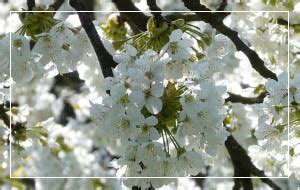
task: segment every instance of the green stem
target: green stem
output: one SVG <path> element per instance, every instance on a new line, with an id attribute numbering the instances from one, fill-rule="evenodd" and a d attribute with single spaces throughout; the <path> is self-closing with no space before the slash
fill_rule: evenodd
<path id="1" fill-rule="evenodd" d="M 150 43 L 152 39 L 149 39 L 141 48 L 139 51 L 139 55 L 145 47 Z"/>
<path id="2" fill-rule="evenodd" d="M 166 154 L 167 156 L 168 154 L 167 150 L 166 146 L 167 148 L 164 135 L 163 130 L 159 132 L 161 134 L 163 141 L 164 150 Z"/>
<path id="3" fill-rule="evenodd" d="M 137 34 L 128 38 L 127 39 L 114 41 L 114 42 L 119 43 L 126 42 L 137 37 L 137 38 L 141 36 L 142 35 L 144 35 L 144 33 L 141 33 Z"/>
<path id="4" fill-rule="evenodd" d="M 140 33 L 142 34 L 135 39 L 133 40 L 136 41 L 137 41 L 144 36 L 147 35 L 147 32 L 143 32 L 145 33 Z"/>
<path id="5" fill-rule="evenodd" d="M 177 141 L 170 131 L 166 128 L 168 127 L 165 127 L 164 129 L 167 134 L 169 135 L 170 139 L 174 145 L 176 149 L 177 150 L 178 150 L 182 149 Z"/>

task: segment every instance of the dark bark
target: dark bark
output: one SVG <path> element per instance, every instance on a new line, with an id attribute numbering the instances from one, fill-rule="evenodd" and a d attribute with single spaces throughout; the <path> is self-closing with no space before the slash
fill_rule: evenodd
<path id="1" fill-rule="evenodd" d="M 56 123 L 63 125 L 63 126 L 68 124 L 69 118 L 76 118 L 76 115 L 74 110 L 71 104 L 66 100 L 64 100 L 63 103 L 63 109 L 62 109 L 60 114 L 59 115 L 57 119 L 56 117 Z"/>
<path id="2" fill-rule="evenodd" d="M 159 22 L 163 21 L 163 17 L 161 16 L 161 12 L 157 12 L 157 11 L 161 11 L 161 9 L 157 6 L 156 1 L 157 0 L 147 0 L 147 4 L 150 10 L 151 10 L 151 14 L 153 15 L 156 22 L 157 23 L 161 23 Z"/>
<path id="3" fill-rule="evenodd" d="M 271 71 L 264 65 L 264 61 L 260 58 L 256 52 L 248 47 L 239 37 L 237 32 L 229 28 L 225 25 L 223 23 L 223 17 L 218 16 L 218 13 L 204 12 L 196 12 L 196 14 L 200 20 L 210 24 L 213 28 L 217 29 L 218 31 L 231 39 L 231 40 L 235 45 L 238 51 L 242 51 L 248 58 L 252 66 L 259 74 L 265 78 L 270 78 L 277 81 L 278 80 L 276 74 Z M 183 0 L 185 6 L 192 11 L 212 11 L 203 5 L 197 0 Z"/>
<path id="4" fill-rule="evenodd" d="M 28 11 L 32 11 L 35 6 L 36 6 L 35 1 L 36 0 L 27 0 L 27 5 Z"/>
<path id="5" fill-rule="evenodd" d="M 251 173 L 250 164 L 252 163 L 250 158 L 247 154 L 245 150 L 240 146 L 234 138 L 234 137 L 230 135 L 225 142 L 225 145 L 228 151 L 232 161 L 234 168 L 234 177 L 251 177 Z M 253 185 L 251 179 L 244 178 L 240 178 L 236 180 L 235 179 L 236 188 L 242 186 L 244 190 L 245 189 L 253 189 Z"/>
<path id="6" fill-rule="evenodd" d="M 222 0 L 219 6 L 216 10 L 217 11 L 224 11 L 227 5 L 227 0 Z M 230 15 L 230 12 L 218 12 L 217 14 L 223 19 L 227 16 Z"/>
<path id="7" fill-rule="evenodd" d="M 8 115 L 6 113 L 7 109 L 6 109 L 4 104 L 0 104 L 0 119 L 3 120 L 4 124 L 8 127 L 10 126 L 10 119 Z"/>
<path id="8" fill-rule="evenodd" d="M 253 68 L 257 70 L 261 75 L 267 78 L 271 78 L 277 81 L 277 76 L 266 68 L 263 63 L 263 62 L 254 51 L 244 44 L 235 31 L 233 31 L 224 25 L 221 20 L 215 13 L 206 13 L 196 12 L 197 16 L 199 19 L 209 23 L 222 33 L 230 38 L 235 44 L 238 50 L 243 51 L 248 56 Z M 249 177 L 252 175 L 260 177 L 265 177 L 264 172 L 256 168 L 253 164 L 245 149 L 236 141 L 231 134 L 226 141 L 225 144 L 233 163 L 235 177 Z M 112 76 L 112 72 L 111 68 L 117 65 L 113 62 L 112 58 L 105 49 L 92 23 L 90 14 L 78 12 L 82 25 L 86 31 L 96 52 L 104 77 Z M 141 30 L 146 30 L 146 25 L 148 17 L 141 13 L 132 13 L 124 15 L 127 17 Z M 137 10 L 137 9 L 130 0 L 113 0 L 119 10 Z M 234 188 L 238 188 L 242 187 L 245 189 L 253 189 L 253 185 L 251 179 L 243 178 L 238 178 L 234 180 L 236 184 L 235 184 Z M 184 0 L 186 6 L 193 11 L 202 10 L 210 10 L 195 0 L 190 1 Z M 85 10 L 81 2 L 75 0 L 71 0 L 69 4 L 78 11 Z M 276 184 L 269 179 L 260 179 L 274 189 L 281 189 Z M 139 189 L 139 187 L 134 187 L 131 189 Z M 237 94 L 235 97 L 241 98 Z"/>
<path id="9" fill-rule="evenodd" d="M 265 173 L 257 168 L 252 162 L 250 157 L 248 156 L 247 152 L 235 139 L 232 135 L 230 135 L 225 142 L 225 145 L 228 151 L 232 161 L 234 168 L 234 177 L 248 177 L 255 176 L 260 177 L 261 181 L 269 185 L 272 189 L 278 190 L 282 189 L 279 186 L 274 183 L 271 179 L 262 177 L 266 177 Z M 253 185 L 251 179 L 249 178 L 237 178 L 233 181 L 235 182 L 234 189 L 240 189 L 240 187 L 243 187 L 243 189 L 253 189 Z"/>
<path id="10" fill-rule="evenodd" d="M 76 93 L 80 93 L 81 91 L 81 89 L 84 84 L 84 80 L 81 80 L 77 71 L 73 71 L 68 73 L 60 74 L 54 77 L 54 81 L 52 86 L 49 92 L 53 94 L 57 97 L 59 97 L 62 89 L 68 88 L 69 89 L 76 92 Z"/>
<path id="11" fill-rule="evenodd" d="M 265 96 L 266 98 L 267 93 L 265 92 L 266 93 L 261 93 L 259 96 L 255 97 L 244 97 L 240 95 L 235 94 L 228 92 L 229 96 L 229 97 L 224 100 L 227 102 L 237 103 L 248 104 L 256 104 L 263 103 Z"/>
<path id="12" fill-rule="evenodd" d="M 277 24 L 282 25 L 286 25 L 284 26 L 290 25 L 288 26 L 295 27 L 300 26 L 300 23 L 292 24 L 287 21 L 287 20 L 280 18 L 277 19 Z"/>
<path id="13" fill-rule="evenodd" d="M 122 12 L 122 15 L 127 18 L 126 19 L 131 21 L 140 31 L 146 31 L 147 29 L 147 24 L 149 17 L 144 14 L 145 13 L 139 12 Z M 112 1 L 116 6 L 119 11 L 141 11 L 130 1 L 132 0 L 112 0 Z"/>
<path id="14" fill-rule="evenodd" d="M 78 12 L 78 15 L 80 19 L 82 26 L 85 30 L 87 34 L 96 53 L 104 77 L 109 77 L 113 76 L 112 68 L 113 68 L 117 65 L 114 61 L 112 57 L 107 51 L 104 46 L 97 32 L 93 23 L 92 22 L 92 18 L 90 14 L 86 12 Z M 86 9 L 80 0 L 70 0 L 70 5 L 77 11 L 82 11 L 86 10 Z"/>
<path id="15" fill-rule="evenodd" d="M 219 6 L 216 10 L 217 11 L 224 11 L 227 5 L 227 0 L 222 0 Z"/>

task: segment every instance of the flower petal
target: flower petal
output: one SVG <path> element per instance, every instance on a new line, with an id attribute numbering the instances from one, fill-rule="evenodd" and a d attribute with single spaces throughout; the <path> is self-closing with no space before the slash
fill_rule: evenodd
<path id="1" fill-rule="evenodd" d="M 136 48 L 129 44 L 125 44 L 125 49 L 127 54 L 133 57 L 134 56 L 136 56 L 137 52 Z"/>
<path id="2" fill-rule="evenodd" d="M 146 101 L 146 107 L 149 112 L 153 114 L 158 114 L 162 109 L 162 103 L 161 99 L 156 97 L 150 96 Z"/>
<path id="3" fill-rule="evenodd" d="M 158 120 L 155 116 L 151 116 L 147 118 L 146 117 L 145 124 L 149 126 L 153 126 L 157 125 L 158 121 Z"/>
<path id="4" fill-rule="evenodd" d="M 183 33 L 182 32 L 180 29 L 177 29 L 173 31 L 172 32 L 169 38 L 170 38 L 170 42 L 178 42 L 181 38 Z"/>
<path id="5" fill-rule="evenodd" d="M 156 97 L 160 97 L 162 96 L 164 91 L 163 84 L 161 83 L 153 83 L 151 86 L 151 95 L 152 95 Z"/>

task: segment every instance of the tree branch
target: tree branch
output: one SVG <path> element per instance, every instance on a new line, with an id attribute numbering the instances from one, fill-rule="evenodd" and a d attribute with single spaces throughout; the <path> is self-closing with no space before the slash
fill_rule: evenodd
<path id="1" fill-rule="evenodd" d="M 224 11 L 227 5 L 227 0 L 222 0 L 219 6 L 216 10 L 217 11 Z"/>
<path id="2" fill-rule="evenodd" d="M 243 51 L 248 57 L 251 62 L 252 66 L 263 76 L 267 78 L 271 78 L 277 80 L 276 75 L 264 67 L 263 63 L 256 53 L 244 44 L 238 37 L 236 32 L 228 28 L 222 23 L 221 26 L 217 26 L 221 22 L 216 18 L 207 18 L 216 15 L 212 13 L 209 13 L 208 17 L 201 13 L 197 13 L 198 17 L 207 22 L 211 24 L 222 33 L 228 36 L 236 45 L 238 50 Z M 251 159 L 241 145 L 240 146 L 231 134 L 226 141 L 225 145 L 229 153 L 233 163 L 236 177 L 250 177 L 251 174 L 259 177 L 265 177 L 264 172 L 256 168 L 251 161 Z M 97 55 L 104 77 L 112 76 L 112 67 L 116 66 L 116 64 L 113 60 L 111 55 L 107 52 L 102 43 L 93 24 L 89 14 L 81 12 L 78 12 L 79 17 L 83 27 L 87 33 Z M 127 13 L 126 16 L 132 21 L 141 29 L 145 30 L 145 20 L 147 23 L 148 17 L 143 14 L 130 14 L 130 17 Z M 119 10 L 130 7 L 130 8 L 126 10 L 137 10 L 137 8 L 133 5 L 131 1 L 125 0 L 113 0 L 116 4 Z M 85 9 L 82 4 L 79 0 L 70 0 L 70 5 L 78 11 L 86 10 Z M 251 179 L 239 179 L 242 185 L 246 189 L 253 189 L 253 187 Z M 271 187 L 276 190 L 281 189 L 276 184 L 269 179 L 260 179 Z M 198 3 L 197 4 L 196 9 L 205 10 L 209 10 L 204 6 Z M 187 7 L 195 11 L 195 9 L 190 6 L 187 6 L 190 2 L 184 0 Z M 190 4 L 195 5 L 195 0 Z M 233 38 L 238 38 L 238 40 L 233 40 Z M 129 5 L 125 3 L 129 1 Z M 140 17 L 138 15 L 144 15 Z"/>
<path id="3" fill-rule="evenodd" d="M 147 29 L 146 24 L 148 21 L 149 17 L 144 14 L 145 13 L 139 12 L 122 12 L 122 15 L 127 18 L 126 19 L 131 21 L 140 31 L 146 31 Z M 116 6 L 118 10 L 123 11 L 141 11 L 130 1 L 132 0 L 112 0 L 112 1 Z"/>
<path id="4" fill-rule="evenodd" d="M 82 26 L 85 30 L 89 38 L 96 53 L 104 77 L 109 77 L 113 76 L 112 68 L 113 68 L 117 65 L 114 61 L 112 57 L 107 51 L 104 46 L 97 32 L 93 23 L 92 22 L 91 16 L 86 12 L 78 12 L 78 15 L 80 19 Z M 82 11 L 86 10 L 84 6 L 80 0 L 70 0 L 70 5 L 77 11 Z"/>
<path id="5" fill-rule="evenodd" d="M 35 6 L 36 6 L 35 1 L 36 0 L 27 0 L 27 3 L 28 11 L 32 11 Z"/>
<path id="6" fill-rule="evenodd" d="M 229 97 L 224 100 L 227 102 L 237 103 L 248 104 L 258 104 L 263 103 L 264 99 L 267 95 L 267 92 L 261 93 L 259 96 L 255 97 L 244 97 L 240 95 L 235 94 L 228 92 L 229 96 Z"/>
<path id="7" fill-rule="evenodd" d="M 169 14 L 164 16 L 167 20 L 172 21 L 179 19 L 184 19 L 185 21 L 186 22 L 199 21 L 199 19 L 198 15 L 189 13 L 185 14 L 183 14 L 175 12 L 176 13 Z M 231 13 L 223 12 L 216 12 L 213 14 L 218 14 L 220 18 L 221 17 L 223 19 Z"/>
<path id="8" fill-rule="evenodd" d="M 249 177 L 251 176 L 251 172 L 249 163 L 251 163 L 251 160 L 244 149 L 239 145 L 232 135 L 230 135 L 225 142 L 225 145 L 228 151 L 232 161 L 234 168 L 234 177 Z M 253 189 L 253 185 L 251 179 L 243 178 L 237 178 L 239 179 L 235 181 L 235 186 L 239 187 L 241 185 L 246 189 Z"/>
<path id="9" fill-rule="evenodd" d="M 157 6 L 156 1 L 157 0 L 147 0 L 147 4 L 149 8 L 151 11 L 151 13 L 154 17 L 157 22 L 158 23 L 163 20 L 163 17 L 161 16 L 161 12 L 154 12 L 157 11 L 161 11 L 161 9 Z"/>
<path id="10" fill-rule="evenodd" d="M 287 20 L 280 18 L 277 19 L 277 24 L 282 25 L 286 25 L 284 26 L 290 25 L 288 26 L 295 27 L 300 26 L 300 24 L 292 24 L 287 21 Z"/>
<path id="11" fill-rule="evenodd" d="M 148 5 L 150 10 L 152 11 L 161 11 L 161 9 L 157 6 L 156 1 L 157 0 L 147 0 L 147 5 Z M 161 13 L 159 12 L 157 14 L 161 15 Z"/>
<path id="12" fill-rule="evenodd" d="M 219 6 L 216 10 L 217 11 L 224 11 L 227 5 L 227 0 L 222 0 Z M 217 14 L 223 19 L 227 16 L 230 15 L 230 12 L 218 12 Z"/>
<path id="13" fill-rule="evenodd" d="M 238 51 L 242 51 L 248 58 L 253 68 L 262 76 L 266 78 L 270 78 L 277 81 L 278 80 L 276 74 L 271 71 L 264 65 L 264 61 L 260 58 L 256 52 L 248 47 L 239 37 L 237 32 L 229 28 L 225 25 L 223 23 L 223 18 L 218 15 L 218 13 L 204 12 L 196 12 L 196 15 L 198 15 L 198 18 L 203 21 L 208 23 L 213 27 L 219 31 L 221 33 L 230 38 L 235 45 Z M 203 5 L 197 0 L 183 0 L 185 6 L 189 9 L 193 11 L 212 11 Z"/>
<path id="14" fill-rule="evenodd" d="M 0 104 L 0 119 L 2 119 L 5 125 L 8 127 L 10 126 L 10 119 L 8 115 L 6 114 L 5 105 L 4 104 Z"/>
<path id="15" fill-rule="evenodd" d="M 251 174 L 255 176 L 260 177 L 261 181 L 267 184 L 272 188 L 276 190 L 280 190 L 281 188 L 268 178 L 263 178 L 261 177 L 266 177 L 265 173 L 257 168 L 252 162 L 250 157 L 247 154 L 246 150 L 239 144 L 238 143 L 232 135 L 230 135 L 225 142 L 225 145 L 228 151 L 232 161 L 234 168 L 234 177 L 251 177 Z M 233 181 L 235 181 L 235 185 L 234 189 L 241 189 L 238 187 L 243 186 L 245 190 L 246 189 L 253 189 L 253 187 L 251 179 L 247 178 L 238 178 Z"/>
<path id="16" fill-rule="evenodd" d="M 268 185 L 272 188 L 276 190 L 280 190 L 280 187 L 276 185 L 273 181 L 268 178 L 260 178 L 260 180 L 264 183 Z M 251 166 L 251 170 L 253 174 L 254 175 L 260 177 L 267 177 L 264 172 L 265 171 L 260 170 L 257 168 L 252 164 Z"/>

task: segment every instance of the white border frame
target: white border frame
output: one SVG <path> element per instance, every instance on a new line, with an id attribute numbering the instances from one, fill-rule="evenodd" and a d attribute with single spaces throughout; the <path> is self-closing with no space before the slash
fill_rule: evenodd
<path id="1" fill-rule="evenodd" d="M 44 177 L 27 176 L 21 177 L 12 176 L 12 171 L 11 164 L 12 166 L 11 147 L 12 149 L 11 140 L 9 146 L 10 152 L 9 156 L 10 158 L 9 163 L 10 169 L 9 167 L 10 178 L 13 179 L 82 179 L 80 178 L 87 179 L 130 179 L 132 178 L 137 179 L 151 178 L 156 179 L 164 178 L 171 179 L 194 179 L 201 178 L 224 179 L 233 179 L 237 178 L 242 179 L 242 178 L 253 179 L 262 179 L 266 178 L 273 179 L 288 179 L 290 175 L 290 157 L 289 153 L 290 147 L 290 129 L 289 131 L 290 123 L 289 125 L 290 118 L 290 106 L 288 103 L 288 149 L 287 153 L 288 157 L 287 161 L 288 171 L 288 176 L 282 177 L 259 177 L 255 176 L 251 177 L 198 177 L 192 177 L 188 176 L 184 177 L 165 177 L 167 176 L 159 177 L 109 177 L 105 176 L 93 177 Z M 243 13 L 288 13 L 288 72 L 288 102 L 290 102 L 289 98 L 290 70 L 290 60 L 289 56 L 290 42 L 290 15 L 289 11 L 10 11 L 10 18 L 13 13 L 30 12 L 51 12 L 58 13 L 56 12 L 67 13 L 87 12 L 92 13 L 109 13 L 132 12 L 160 12 L 164 13 L 165 12 L 172 13 L 176 12 L 181 13 L 186 13 L 207 12 L 212 13 L 216 12 Z M 11 31 L 9 32 L 10 38 L 10 79 L 11 77 Z M 8 137 L 12 138 L 11 133 L 11 113 L 10 115 L 10 136 Z M 10 101 L 12 97 L 12 84 L 10 90 Z M 11 100 L 10 102 L 10 113 L 11 111 Z"/>

